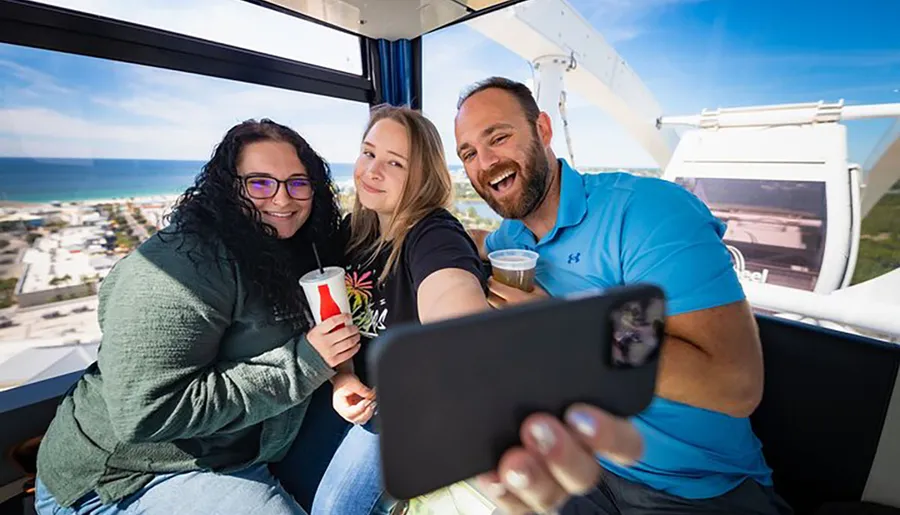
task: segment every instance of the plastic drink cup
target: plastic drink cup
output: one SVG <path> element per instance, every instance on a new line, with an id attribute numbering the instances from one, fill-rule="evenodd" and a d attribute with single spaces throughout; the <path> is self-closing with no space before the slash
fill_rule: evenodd
<path id="1" fill-rule="evenodd" d="M 535 252 L 522 249 L 508 249 L 491 252 L 488 256 L 492 270 L 492 275 L 495 280 L 504 284 L 530 293 L 534 288 L 534 282 L 536 267 L 539 255 Z"/>
<path id="2" fill-rule="evenodd" d="M 303 275 L 299 281 L 309 304 L 310 309 L 317 325 L 333 316 L 343 313 L 351 313 L 345 281 L 345 272 L 342 267 L 325 267 L 322 271 L 315 269 Z"/>

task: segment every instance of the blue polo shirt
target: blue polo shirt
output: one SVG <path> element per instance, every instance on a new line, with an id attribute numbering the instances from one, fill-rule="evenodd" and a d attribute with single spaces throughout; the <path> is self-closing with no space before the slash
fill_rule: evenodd
<path id="1" fill-rule="evenodd" d="M 671 316 L 739 301 L 745 297 L 722 239 L 725 228 L 694 195 L 673 182 L 621 173 L 581 175 L 561 159 L 561 200 L 555 227 L 539 242 L 520 220 L 506 220 L 486 240 L 487 251 L 519 247 L 540 253 L 535 280 L 553 296 L 640 282 L 656 283 L 667 295 L 667 314 Z M 603 466 L 617 475 L 681 497 L 696 499 L 715 497 L 732 489 L 749 477 L 769 487 L 772 474 L 761 453 L 761 444 L 751 430 L 750 421 L 656 397 L 647 409 L 633 420 L 646 445 L 642 461 L 626 468 L 599 457 Z"/>

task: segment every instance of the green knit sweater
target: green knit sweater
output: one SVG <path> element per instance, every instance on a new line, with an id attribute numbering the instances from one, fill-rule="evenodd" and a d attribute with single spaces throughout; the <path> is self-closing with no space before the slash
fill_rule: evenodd
<path id="1" fill-rule="evenodd" d="M 243 285 L 238 265 L 205 259 L 198 268 L 180 247 L 183 237 L 155 235 L 115 266 L 100 288 L 98 316 L 103 335 L 96 365 L 92 365 L 61 403 L 38 452 L 38 476 L 61 506 L 69 506 L 85 494 L 95 490 L 103 503 L 114 502 L 141 489 L 158 473 L 198 470 L 233 471 L 255 464 L 280 460 L 289 448 L 304 417 L 310 394 L 335 374 L 303 336 L 295 337 L 289 323 L 275 320 L 263 299 L 251 297 Z"/>

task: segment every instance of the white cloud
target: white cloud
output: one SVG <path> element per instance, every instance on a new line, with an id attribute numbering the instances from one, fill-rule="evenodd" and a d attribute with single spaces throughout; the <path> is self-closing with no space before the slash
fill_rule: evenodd
<path id="1" fill-rule="evenodd" d="M 568 110 L 569 131 L 570 131 L 575 162 L 578 167 L 589 166 L 639 168 L 654 168 L 658 165 L 633 137 L 612 118 L 595 106 L 585 106 Z M 557 152 L 559 156 L 569 158 L 563 138 Z M 554 127 L 554 130 L 561 134 L 564 127 Z"/>
<path id="2" fill-rule="evenodd" d="M 1 55 L 0 70 L 16 80 L 3 86 L 0 104 L 0 155 L 39 157 L 106 157 L 172 159 L 205 159 L 230 126 L 245 119 L 267 117 L 296 129 L 327 159 L 334 162 L 353 162 L 358 151 L 358 139 L 368 115 L 368 106 L 361 103 L 123 63 L 113 65 L 109 82 L 117 84 L 115 91 L 91 95 L 63 86 L 55 76 L 16 59 L 18 52 L 6 48 Z M 360 47 L 355 37 L 239 0 L 194 0 L 187 2 L 168 0 L 144 0 L 136 3 L 117 0 L 40 0 L 45 3 L 150 26 L 283 57 L 352 72 L 360 71 Z"/>
<path id="3" fill-rule="evenodd" d="M 12 75 L 21 81 L 31 86 L 30 91 L 35 94 L 67 94 L 72 92 L 72 90 L 59 84 L 53 76 L 17 63 L 13 61 L 9 60 L 0 59 L 0 69 L 6 69 L 10 71 Z"/>
<path id="4" fill-rule="evenodd" d="M 529 63 L 464 25 L 457 25 L 425 38 L 423 46 L 423 80 L 424 100 L 423 111 L 440 131 L 448 162 L 452 165 L 461 165 L 455 150 L 454 122 L 458 98 L 465 88 L 478 81 L 494 75 L 502 75 L 516 80 L 525 81 L 531 79 L 531 69 Z"/>
<path id="5" fill-rule="evenodd" d="M 278 89 L 122 64 L 118 80 L 127 86 L 106 97 L 72 97 L 64 113 L 45 107 L 25 107 L 9 104 L 0 111 L 0 133 L 7 139 L 1 154 L 35 157 L 102 157 L 176 159 L 205 159 L 228 128 L 244 119 L 267 117 L 296 129 L 328 160 L 336 162 L 353 162 L 359 145 L 351 137 L 362 131 L 369 109 L 365 104 Z"/>
<path id="6" fill-rule="evenodd" d="M 326 158 L 334 162 L 352 162 L 356 157 L 359 136 L 367 119 L 366 105 L 259 86 L 121 63 L 114 66 L 116 83 L 122 85 L 110 94 L 66 98 L 65 113 L 48 108 L 48 103 L 23 102 L 26 89 L 6 98 L 15 100 L 0 104 L 0 154 L 55 157 L 106 157 L 176 159 L 207 159 L 212 148 L 230 126 L 246 118 L 268 117 L 297 129 Z M 44 0 L 49 3 L 291 57 L 336 66 L 346 66 L 349 58 L 359 58 L 358 46 L 351 36 L 352 49 L 346 44 L 348 36 L 237 0 L 197 0 L 190 3 L 161 0 L 127 3 L 116 0 Z M 465 87 L 478 80 L 496 74 L 531 83 L 530 64 L 462 24 L 427 37 L 425 59 L 425 112 L 440 130 L 449 162 L 457 164 L 453 126 L 458 95 Z M 594 106 L 572 94 L 569 104 L 576 161 L 586 165 L 645 165 L 646 157 L 626 133 Z M 606 16 L 627 24 L 643 19 L 648 11 L 679 0 L 600 0 L 586 17 Z M 43 86 L 42 95 L 58 85 L 52 76 L 6 58 L 1 62 L 22 80 L 34 86 Z"/>

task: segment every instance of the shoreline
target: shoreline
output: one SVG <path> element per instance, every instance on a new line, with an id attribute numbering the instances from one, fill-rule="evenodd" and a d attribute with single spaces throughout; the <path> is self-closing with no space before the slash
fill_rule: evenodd
<path id="1" fill-rule="evenodd" d="M 182 194 L 143 194 L 139 196 L 96 198 L 90 198 L 71 200 L 24 201 L 18 200 L 0 200 L 0 208 L 4 208 L 8 209 L 13 208 L 29 209 L 40 208 L 53 208 L 82 207 L 103 204 L 125 204 L 129 203 L 142 204 L 164 202 L 170 203 L 177 201 Z M 57 203 L 60 205 L 53 205 Z"/>

